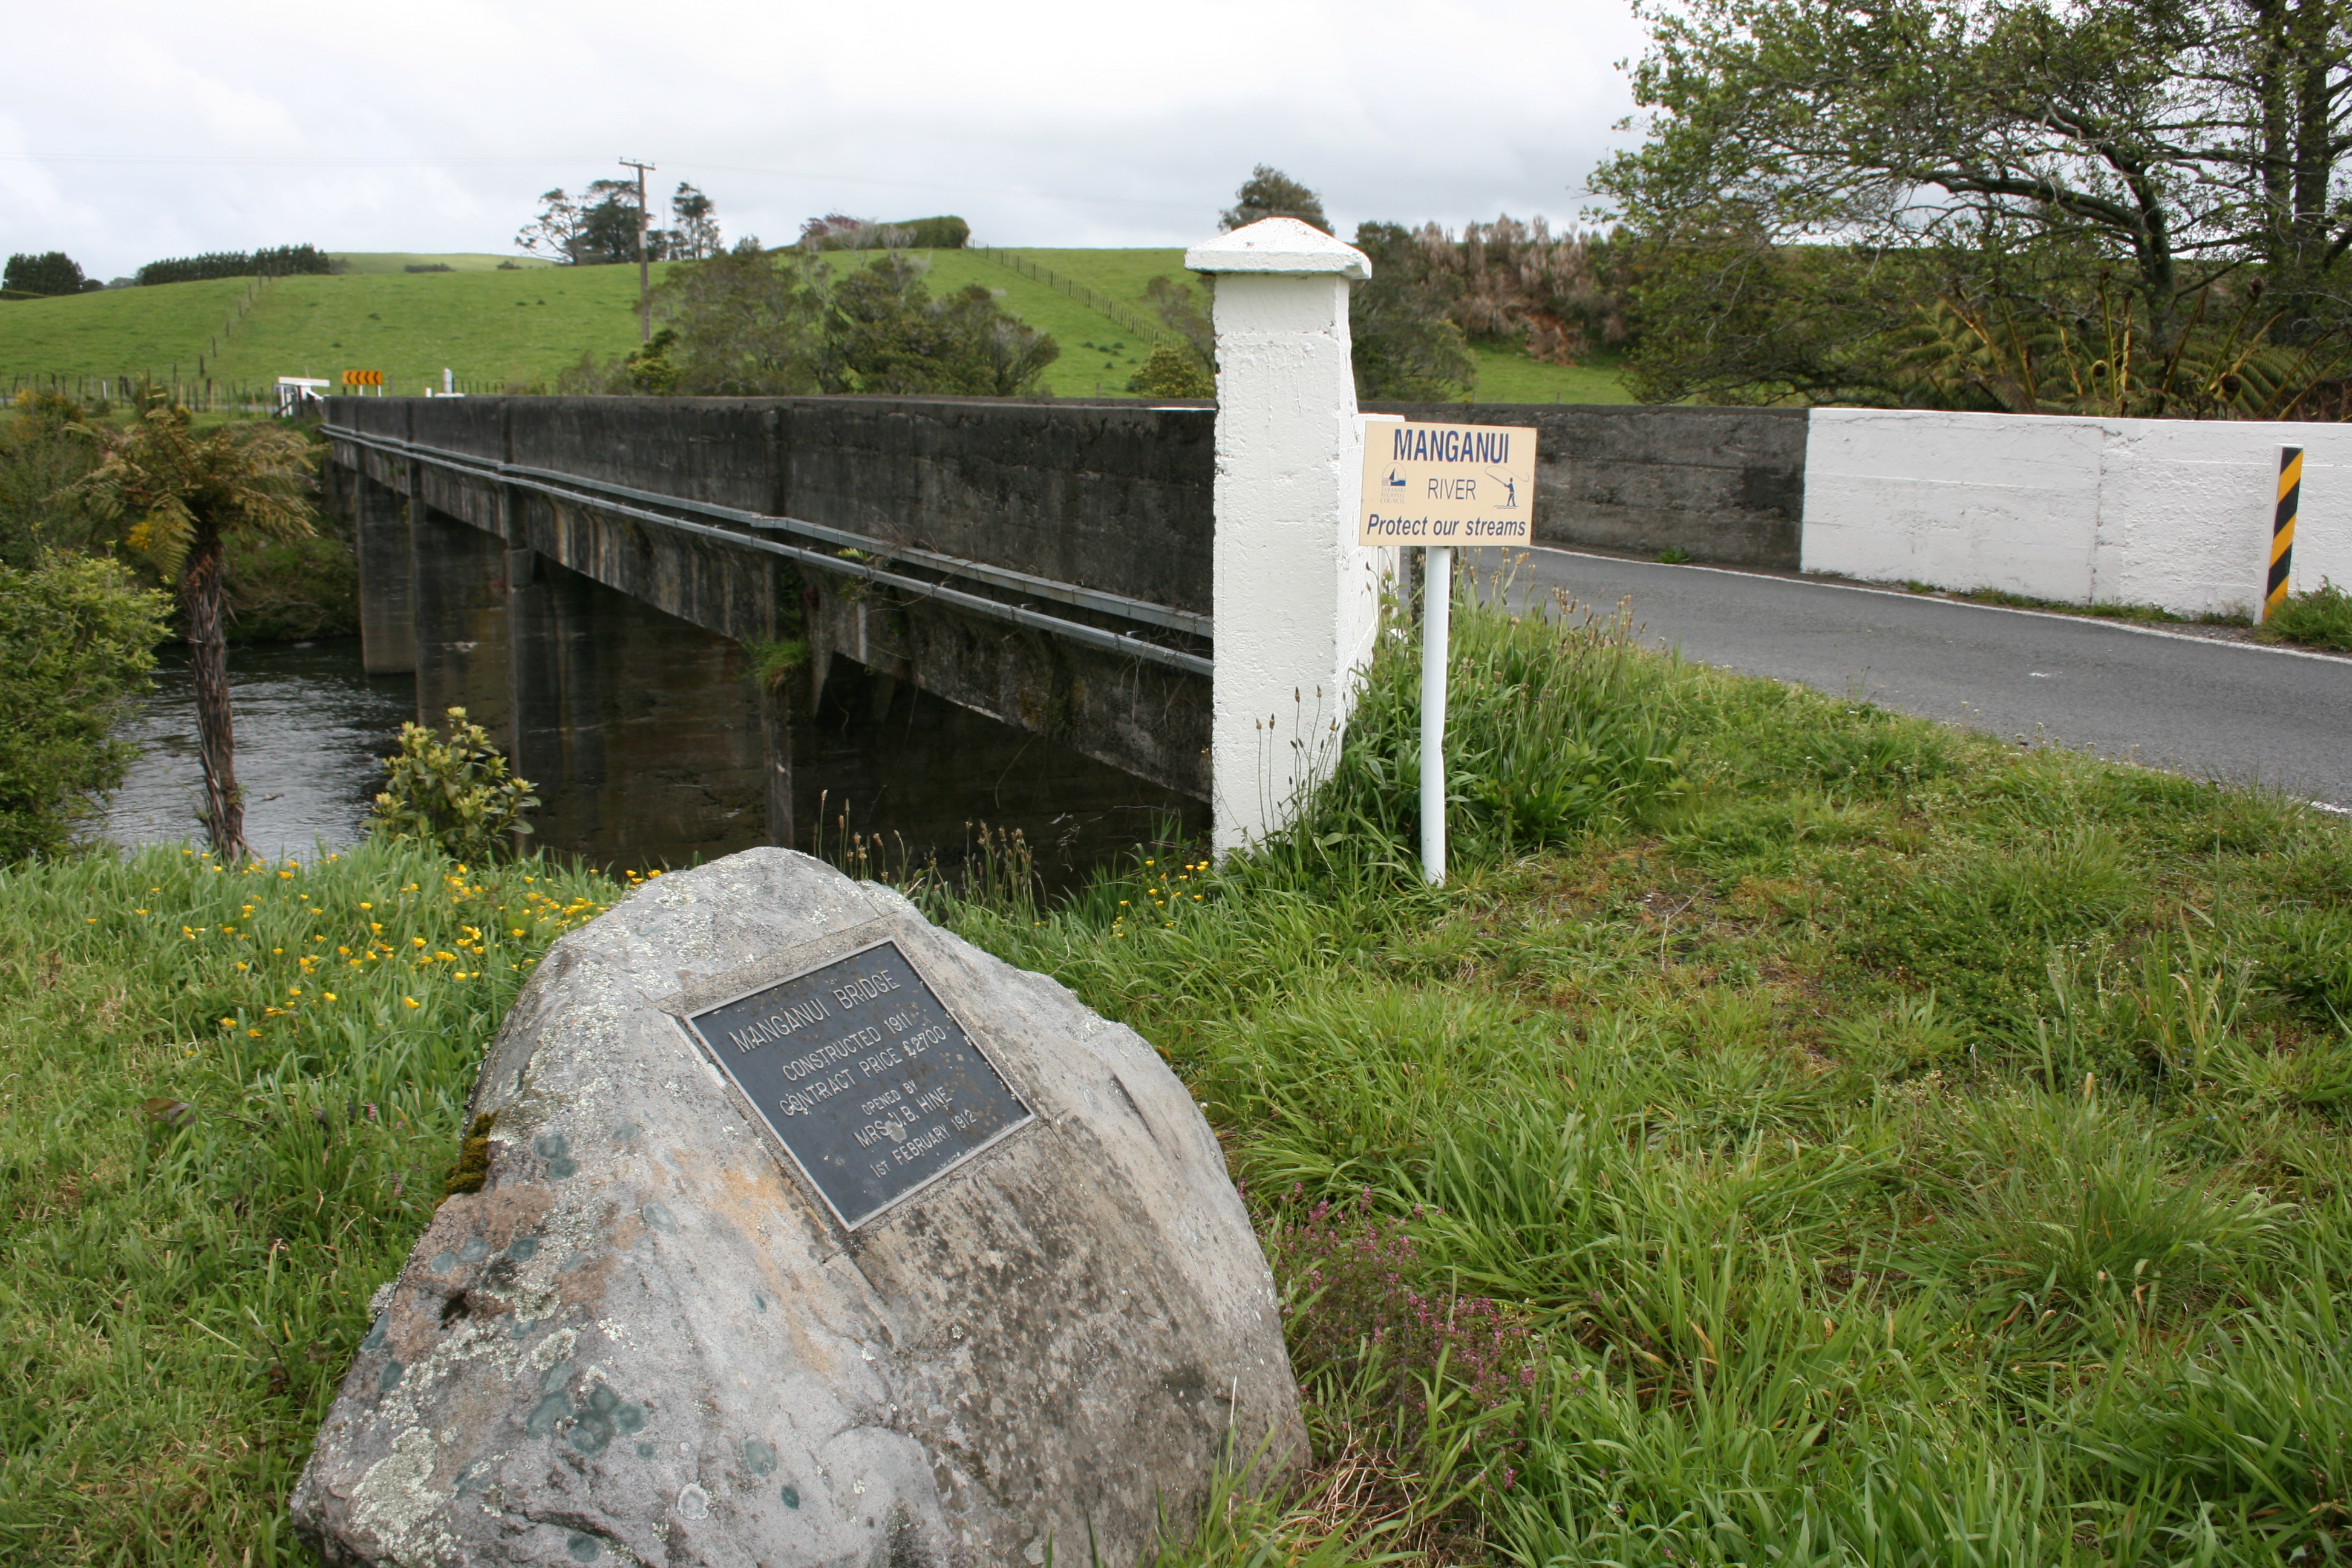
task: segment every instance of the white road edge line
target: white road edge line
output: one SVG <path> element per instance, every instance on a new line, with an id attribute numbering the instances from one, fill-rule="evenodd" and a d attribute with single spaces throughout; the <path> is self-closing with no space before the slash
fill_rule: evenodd
<path id="1" fill-rule="evenodd" d="M 1818 589 L 1853 592 L 1894 598 L 1915 604 L 1932 604 L 1958 610 L 2019 615 L 2105 630 L 2150 636 L 2207 647 L 2257 654 L 2298 658 L 2340 666 L 2352 666 L 2352 659 L 2340 655 L 2209 637 L 2116 620 L 2010 606 L 1972 604 L 1927 595 L 1916 595 L 1901 589 L 1850 583 L 1824 581 L 1702 564 L 1648 562 L 1549 545 L 1532 544 L 1515 548 L 1677 573 L 1704 572 Z"/>

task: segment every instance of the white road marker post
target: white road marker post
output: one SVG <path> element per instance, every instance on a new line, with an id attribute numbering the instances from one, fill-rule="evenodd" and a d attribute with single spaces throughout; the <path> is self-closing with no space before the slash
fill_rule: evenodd
<path id="1" fill-rule="evenodd" d="M 1446 790 L 1444 758 L 1454 549 L 1528 544 L 1532 541 L 1537 429 L 1524 426 L 1464 426 L 1367 420 L 1365 428 L 1359 543 L 1363 546 L 1419 544 L 1424 548 L 1420 795 L 1423 874 L 1432 886 L 1444 883 L 1446 870 Z"/>
<path id="2" fill-rule="evenodd" d="M 1445 775 L 1444 748 L 1445 731 L 1453 550 L 1447 546 L 1431 546 L 1424 550 L 1423 634 L 1420 797 L 1422 854 L 1425 879 L 1433 885 L 1444 883 L 1446 865 Z"/>

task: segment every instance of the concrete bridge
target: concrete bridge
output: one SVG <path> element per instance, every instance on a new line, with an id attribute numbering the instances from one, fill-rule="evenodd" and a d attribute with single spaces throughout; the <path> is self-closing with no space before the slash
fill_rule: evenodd
<path id="1" fill-rule="evenodd" d="M 858 398 L 334 398 L 328 407 L 330 500 L 356 525 L 367 668 L 415 673 L 421 720 L 465 706 L 541 790 L 540 845 L 606 861 L 683 863 L 763 842 L 819 850 L 845 830 L 953 858 L 976 823 L 1021 827 L 1050 873 L 1136 843 L 1164 823 L 1229 848 L 1275 825 L 1342 726 L 1396 555 L 1351 543 L 1360 437 L 1349 357 L 1346 300 L 1363 258 L 1293 220 L 1273 219 L 1194 249 L 1187 263 L 1215 277 L 1221 400 L 1212 405 Z M 1536 531 L 1548 542 L 1683 548 L 1707 559 L 1793 560 L 1798 489 L 1788 476 L 1802 425 L 1773 411 L 1442 405 L 1390 412 L 1543 427 Z"/>
<path id="2" fill-rule="evenodd" d="M 366 668 L 415 673 L 421 716 L 464 705 L 541 792 L 541 843 L 604 859 L 685 861 L 763 842 L 809 847 L 843 827 L 956 848 L 970 820 L 1017 826 L 1066 859 L 1141 838 L 1163 817 L 1195 834 L 1207 822 L 1213 415 L 1207 408 L 834 399 L 335 399 L 329 410 L 331 497 L 356 526 Z"/>

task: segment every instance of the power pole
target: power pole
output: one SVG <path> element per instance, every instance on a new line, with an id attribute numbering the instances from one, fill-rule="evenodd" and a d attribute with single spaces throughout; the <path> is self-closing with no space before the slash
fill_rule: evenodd
<path id="1" fill-rule="evenodd" d="M 656 166 L 647 162 L 631 160 L 625 157 L 617 161 L 623 165 L 636 170 L 640 212 L 637 244 L 640 276 L 641 342 L 650 341 L 649 267 L 647 253 L 647 227 L 649 220 L 646 175 Z"/>

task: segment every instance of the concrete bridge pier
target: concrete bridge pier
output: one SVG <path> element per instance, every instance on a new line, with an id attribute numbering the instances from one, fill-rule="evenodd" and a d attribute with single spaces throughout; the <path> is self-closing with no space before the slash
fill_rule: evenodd
<path id="1" fill-rule="evenodd" d="M 688 864 L 762 843 L 789 841 L 790 731 L 775 698 L 756 687 L 749 658 L 740 644 L 666 614 L 524 548 L 503 552 L 511 761 L 517 772 L 538 786 L 542 804 L 534 819 L 537 846 L 601 862 Z"/>
<path id="2" fill-rule="evenodd" d="M 439 728 L 449 707 L 461 707 L 504 746 L 511 730 L 512 707 L 509 688 L 509 617 L 505 543 L 499 537 L 442 513 L 421 501 L 411 501 L 410 515 L 412 616 L 416 698 L 421 722 Z"/>
<path id="3" fill-rule="evenodd" d="M 371 673 L 415 673 L 418 721 L 440 731 L 452 706 L 482 726 L 541 796 L 532 847 L 603 863 L 684 865 L 761 843 L 792 843 L 792 723 L 787 697 L 756 689 L 744 650 L 736 641 L 660 610 L 359 471 L 345 479 L 362 577 L 362 665 Z M 510 512 L 495 519 L 522 535 Z"/>
<path id="4" fill-rule="evenodd" d="M 406 497 L 370 477 L 364 468 L 347 469 L 336 465 L 328 471 L 341 475 L 355 534 L 354 549 L 358 573 L 362 667 L 367 674 L 408 674 L 415 669 L 412 549 Z"/>

